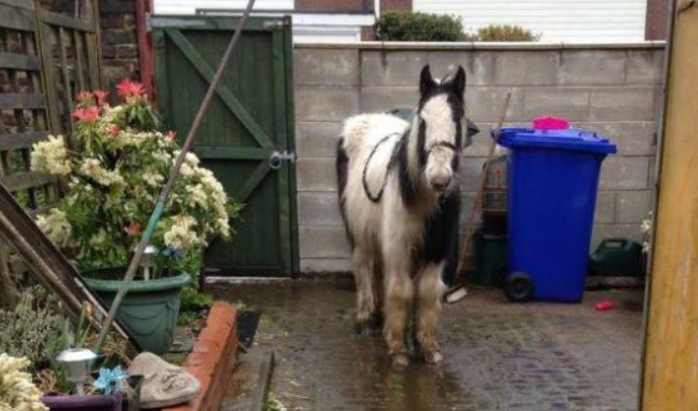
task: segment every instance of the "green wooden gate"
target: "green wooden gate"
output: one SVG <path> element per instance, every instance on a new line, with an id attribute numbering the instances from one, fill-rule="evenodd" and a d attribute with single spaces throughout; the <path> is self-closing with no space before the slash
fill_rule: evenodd
<path id="1" fill-rule="evenodd" d="M 249 19 L 199 132 L 193 150 L 221 181 L 232 198 L 246 205 L 242 215 L 243 221 L 235 224 L 236 236 L 231 242 L 215 241 L 205 252 L 205 270 L 208 275 L 246 275 L 254 276 L 289 275 L 297 270 L 297 245 L 295 201 L 295 170 L 293 162 L 292 51 L 290 18 L 253 18 Z M 180 138 L 186 135 L 231 36 L 238 25 L 240 19 L 232 17 L 186 16 L 155 16 L 150 20 L 156 58 L 157 101 L 166 126 L 177 131 Z"/>

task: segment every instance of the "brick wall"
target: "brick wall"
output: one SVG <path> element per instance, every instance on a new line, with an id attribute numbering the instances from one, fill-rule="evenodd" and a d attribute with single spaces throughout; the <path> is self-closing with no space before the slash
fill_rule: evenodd
<path id="1" fill-rule="evenodd" d="M 544 114 L 566 117 L 581 127 L 588 128 L 610 137 L 618 146 L 619 153 L 604 162 L 596 212 L 593 240 L 595 245 L 602 237 L 621 236 L 639 239 L 641 222 L 651 205 L 656 122 L 663 54 L 662 47 L 647 44 L 634 47 L 605 45 L 598 50 L 574 46 L 518 46 L 493 48 L 451 45 L 447 51 L 443 47 L 399 45 L 383 50 L 378 43 L 363 43 L 359 45 L 318 47 L 297 45 L 294 55 L 298 202 L 301 268 L 304 272 L 348 270 L 349 252 L 336 202 L 336 184 L 333 163 L 334 148 L 343 119 L 364 112 L 383 111 L 399 106 L 411 107 L 416 103 L 418 74 L 423 65 L 429 63 L 435 75 L 443 75 L 452 64 L 462 64 L 468 73 L 466 95 L 468 115 L 483 131 L 494 125 L 506 92 L 513 92 L 507 119 L 509 124 L 528 124 L 533 117 Z M 485 159 L 488 139 L 484 132 L 474 137 L 472 146 L 466 150 L 462 179 L 464 209 L 470 209 L 478 183 L 478 174 Z"/>
<path id="2" fill-rule="evenodd" d="M 100 0 L 100 11 L 102 34 L 102 50 L 104 66 L 103 70 L 105 82 L 110 85 L 124 78 L 138 79 L 140 77 L 136 22 L 135 12 L 136 12 L 135 0 Z"/>
<path id="3" fill-rule="evenodd" d="M 645 29 L 645 36 L 646 40 L 665 40 L 667 37 L 669 10 L 671 4 L 671 0 L 647 0 L 646 24 Z"/>
<path id="4" fill-rule="evenodd" d="M 412 11 L 412 0 L 381 0 L 381 12 L 388 11 Z"/>
<path id="5" fill-rule="evenodd" d="M 373 0 L 295 0 L 295 11 L 302 12 L 365 12 L 373 10 Z"/>

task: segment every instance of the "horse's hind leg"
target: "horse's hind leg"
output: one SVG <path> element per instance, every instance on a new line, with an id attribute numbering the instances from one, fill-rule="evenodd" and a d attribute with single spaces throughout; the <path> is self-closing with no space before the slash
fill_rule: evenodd
<path id="1" fill-rule="evenodd" d="M 441 279 L 444 263 L 431 263 L 426 265 L 419 275 L 417 285 L 416 320 L 416 338 L 427 362 L 433 363 L 437 363 L 443 360 L 437 340 L 437 326 L 439 313 L 441 309 L 441 296 L 445 290 L 445 286 Z"/>
<path id="2" fill-rule="evenodd" d="M 355 326 L 358 333 L 365 334 L 369 333 L 376 310 L 376 302 L 374 294 L 374 262 L 370 253 L 358 246 L 353 249 L 353 258 L 354 275 L 356 287 L 356 322 Z"/>

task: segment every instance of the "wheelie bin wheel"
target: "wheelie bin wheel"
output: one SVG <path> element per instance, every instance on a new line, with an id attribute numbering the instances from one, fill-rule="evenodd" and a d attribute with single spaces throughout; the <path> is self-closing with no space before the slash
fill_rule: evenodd
<path id="1" fill-rule="evenodd" d="M 520 272 L 516 272 L 509 275 L 505 280 L 504 289 L 505 294 L 508 299 L 513 302 L 525 302 L 531 299 L 533 292 L 533 282 L 531 278 L 528 274 Z"/>

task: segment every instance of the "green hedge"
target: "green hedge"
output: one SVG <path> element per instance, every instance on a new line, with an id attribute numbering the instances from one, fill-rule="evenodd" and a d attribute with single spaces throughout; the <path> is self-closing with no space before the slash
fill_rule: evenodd
<path id="1" fill-rule="evenodd" d="M 450 42 L 460 41 L 513 42 L 538 41 L 541 36 L 521 26 L 505 25 L 491 25 L 480 29 L 474 34 L 463 33 L 463 27 L 458 17 L 450 15 L 441 15 L 418 12 L 386 12 L 380 17 L 375 26 L 376 39 L 382 41 L 395 41 Z"/>
<path id="2" fill-rule="evenodd" d="M 479 29 L 474 37 L 473 41 L 494 42 L 518 42 L 537 41 L 541 38 L 540 34 L 535 34 L 531 31 L 520 26 L 504 25 L 491 25 L 480 29 Z"/>
<path id="3" fill-rule="evenodd" d="M 446 42 L 463 40 L 463 27 L 460 21 L 457 17 L 449 15 L 440 15 L 417 12 L 386 12 L 379 19 L 375 27 L 376 39 L 383 41 L 424 41 L 429 42 L 444 41 Z"/>

